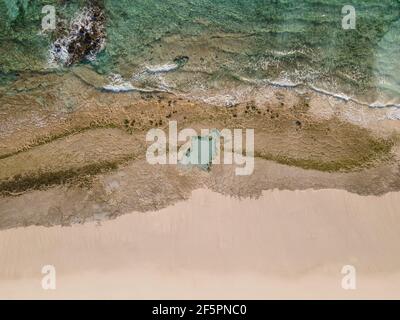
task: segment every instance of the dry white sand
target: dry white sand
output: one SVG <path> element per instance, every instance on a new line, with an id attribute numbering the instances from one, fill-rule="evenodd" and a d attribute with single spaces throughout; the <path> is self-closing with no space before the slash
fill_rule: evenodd
<path id="1" fill-rule="evenodd" d="M 324 298 L 400 298 L 400 193 L 391 193 L 381 197 L 364 197 L 338 190 L 266 191 L 261 198 L 239 200 L 205 190 L 196 190 L 190 200 L 153 213 L 133 213 L 114 220 L 69 227 L 30 227 L 0 231 L 0 298 L 186 298 L 256 298 Z M 57 290 L 43 290 L 41 286 L 41 270 L 43 265 L 55 265 Z M 342 277 L 341 270 L 344 265 L 353 265 L 357 272 L 357 290 L 344 290 L 341 286 Z"/>

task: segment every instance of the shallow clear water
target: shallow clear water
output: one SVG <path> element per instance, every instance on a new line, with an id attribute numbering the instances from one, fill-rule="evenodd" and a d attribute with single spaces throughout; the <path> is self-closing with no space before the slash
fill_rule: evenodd
<path id="1" fill-rule="evenodd" d="M 395 0 L 367 1 L 356 0 L 351 2 L 356 10 L 356 30 L 346 30 L 342 29 L 342 1 L 336 0 L 315 1 L 269 0 L 103 0 L 98 2 L 105 12 L 107 37 L 105 48 L 92 63 L 96 70 L 106 76 L 115 73 L 133 81 L 135 86 L 163 86 L 187 92 L 197 88 L 211 89 L 222 89 L 245 79 L 291 85 L 305 83 L 310 87 L 350 97 L 372 104 L 399 104 L 400 98 L 400 2 Z M 39 35 L 42 4 L 54 3 L 59 18 L 71 19 L 76 11 L 90 1 L 77 1 L 1 0 L 0 13 L 7 18 L 0 23 L 0 40 L 2 44 L 0 54 L 0 68 L 3 73 L 10 73 L 20 70 L 45 70 L 49 47 L 56 34 Z M 167 74 L 147 75 L 142 72 L 152 66 L 170 65 L 177 56 L 189 57 L 189 61 L 181 68 L 173 69 Z"/>

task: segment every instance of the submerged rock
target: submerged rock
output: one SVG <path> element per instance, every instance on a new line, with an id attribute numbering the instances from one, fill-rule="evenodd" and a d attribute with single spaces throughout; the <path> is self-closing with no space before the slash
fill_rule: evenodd
<path id="1" fill-rule="evenodd" d="M 95 4 L 91 4 L 80 11 L 70 24 L 68 34 L 56 40 L 52 45 L 50 52 L 50 63 L 62 64 L 63 65 L 68 66 L 83 60 L 95 60 L 97 53 L 104 49 L 105 45 L 105 17 L 101 7 Z"/>

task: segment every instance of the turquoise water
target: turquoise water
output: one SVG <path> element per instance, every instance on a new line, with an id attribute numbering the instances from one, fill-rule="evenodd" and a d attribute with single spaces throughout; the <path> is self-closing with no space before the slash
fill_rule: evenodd
<path id="1" fill-rule="evenodd" d="M 243 78 L 290 84 L 303 83 L 332 92 L 362 99 L 368 102 L 400 103 L 400 2 L 392 0 L 372 1 L 354 0 L 352 4 L 356 10 L 356 30 L 345 30 L 341 27 L 343 1 L 333 0 L 318 1 L 260 0 L 106 0 L 94 2 L 104 10 L 106 18 L 106 45 L 94 61 L 89 62 L 97 72 L 106 75 L 117 73 L 127 79 L 141 72 L 145 66 L 156 66 L 170 63 L 178 56 L 189 57 L 189 62 L 168 76 L 169 83 L 174 83 L 174 89 L 189 91 L 197 86 L 221 88 Z M 59 18 L 71 20 L 76 12 L 91 1 L 17 0 L 0 0 L 0 12 L 3 18 L 0 23 L 0 71 L 4 74 L 24 70 L 43 70 L 47 68 L 48 49 L 57 36 L 57 32 L 40 35 L 41 6 L 54 3 Z"/>
<path id="2" fill-rule="evenodd" d="M 208 135 L 200 136 L 195 136 L 191 138 L 191 144 L 181 160 L 180 163 L 184 165 L 194 165 L 206 171 L 210 169 L 212 162 L 219 151 L 218 148 L 218 144 L 217 140 L 221 138 L 219 130 L 213 129 Z"/>

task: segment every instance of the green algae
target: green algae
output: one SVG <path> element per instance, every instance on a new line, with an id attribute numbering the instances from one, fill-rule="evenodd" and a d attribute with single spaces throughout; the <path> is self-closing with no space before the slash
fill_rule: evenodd
<path id="1" fill-rule="evenodd" d="M 113 161 L 115 162 L 102 161 L 104 162 L 94 163 L 78 168 L 74 168 L 53 172 L 41 172 L 34 174 L 21 176 L 21 175 L 16 176 L 6 181 L 0 181 L 0 194 L 5 195 L 24 192 L 25 191 L 33 189 L 39 189 L 50 186 L 68 183 L 79 177 L 94 175 L 117 169 L 119 162 Z"/>
<path id="2" fill-rule="evenodd" d="M 19 194 L 26 191 L 42 189 L 57 185 L 76 183 L 84 183 L 90 182 L 90 177 L 104 173 L 117 170 L 119 166 L 135 158 L 135 155 L 126 155 L 119 157 L 121 158 L 111 161 L 101 161 L 74 168 L 68 168 L 63 170 L 53 171 L 41 171 L 34 173 L 14 176 L 6 180 L 0 181 L 0 195 L 6 196 L 8 195 Z"/>
<path id="3" fill-rule="evenodd" d="M 392 159 L 391 155 L 391 151 L 395 143 L 392 139 L 385 139 L 368 137 L 362 148 L 358 148 L 358 146 L 354 145 L 351 151 L 348 153 L 339 157 L 333 154 L 331 158 L 333 160 L 322 159 L 312 154 L 307 158 L 293 157 L 282 154 L 276 154 L 260 152 L 255 152 L 255 156 L 266 160 L 274 161 L 281 164 L 298 167 L 306 169 L 316 170 L 326 172 L 333 172 L 359 170 L 370 167 L 376 164 L 377 161 L 389 161 Z"/>

